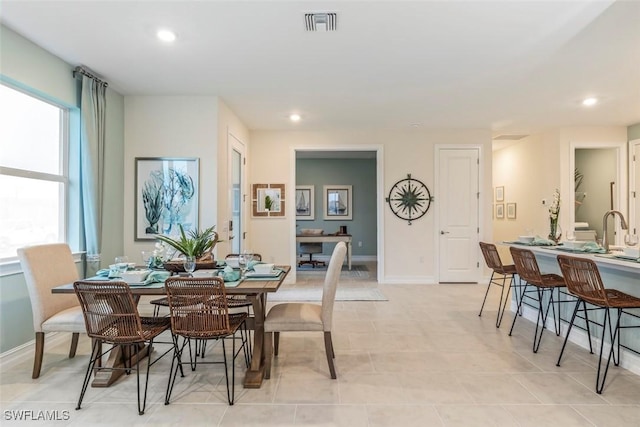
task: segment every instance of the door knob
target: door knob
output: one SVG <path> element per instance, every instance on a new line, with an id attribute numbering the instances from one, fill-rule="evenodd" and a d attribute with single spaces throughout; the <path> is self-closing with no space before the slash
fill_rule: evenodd
<path id="1" fill-rule="evenodd" d="M 448 234 L 449 234 L 448 230 L 447 232 L 441 230 L 440 233 L 441 235 Z"/>

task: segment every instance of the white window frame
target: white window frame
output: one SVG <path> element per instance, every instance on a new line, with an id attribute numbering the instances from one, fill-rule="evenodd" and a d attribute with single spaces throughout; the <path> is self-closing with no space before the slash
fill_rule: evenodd
<path id="1" fill-rule="evenodd" d="M 60 161 L 60 174 L 55 174 L 15 168 L 0 166 L 0 175 L 3 175 L 58 183 L 62 184 L 63 188 L 60 195 L 59 208 L 61 211 L 59 227 L 59 235 L 63 242 L 68 242 L 68 224 L 70 204 L 69 203 L 69 160 L 70 138 L 70 109 L 63 104 L 39 95 L 33 92 L 9 83 L 9 82 L 2 80 L 0 84 L 11 89 L 60 109 L 60 132 L 59 139 Z M 0 258 L 0 276 L 13 273 L 19 271 L 19 264 L 16 256 L 12 257 Z"/>

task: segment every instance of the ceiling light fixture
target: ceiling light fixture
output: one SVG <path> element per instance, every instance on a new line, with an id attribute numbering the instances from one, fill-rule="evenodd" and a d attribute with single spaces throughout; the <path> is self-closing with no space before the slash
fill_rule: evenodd
<path id="1" fill-rule="evenodd" d="M 582 104 L 585 106 L 591 106 L 595 105 L 598 101 L 597 98 L 591 97 L 583 100 Z"/>
<path id="2" fill-rule="evenodd" d="M 156 34 L 159 40 L 169 43 L 174 42 L 176 39 L 176 35 L 173 31 L 165 29 L 160 29 L 162 30 L 158 30 Z"/>
<path id="3" fill-rule="evenodd" d="M 298 114 L 294 113 L 289 116 L 289 117 L 292 122 L 297 122 L 301 120 L 301 116 Z"/>

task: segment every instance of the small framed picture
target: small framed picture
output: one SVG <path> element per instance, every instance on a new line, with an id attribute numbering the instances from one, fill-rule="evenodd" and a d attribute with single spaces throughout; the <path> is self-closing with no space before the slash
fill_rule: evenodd
<path id="1" fill-rule="evenodd" d="M 503 202 L 504 200 L 504 186 L 500 186 L 495 188 L 495 201 L 498 202 Z"/>
<path id="2" fill-rule="evenodd" d="M 516 203 L 507 203 L 506 206 L 506 215 L 507 219 L 516 219 Z"/>
<path id="3" fill-rule="evenodd" d="M 296 188 L 296 220 L 314 220 L 315 215 L 314 214 L 314 185 L 297 185 Z"/>
<path id="4" fill-rule="evenodd" d="M 323 188 L 323 198 L 324 220 L 352 220 L 352 185 L 325 185 Z"/>
<path id="5" fill-rule="evenodd" d="M 501 204 L 496 204 L 495 213 L 496 220 L 497 219 L 504 219 L 504 204 L 500 203 Z"/>

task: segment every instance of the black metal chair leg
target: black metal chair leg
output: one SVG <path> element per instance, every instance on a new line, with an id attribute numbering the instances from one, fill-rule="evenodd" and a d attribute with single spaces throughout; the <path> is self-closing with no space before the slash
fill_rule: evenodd
<path id="1" fill-rule="evenodd" d="M 77 410 L 81 409 L 81 404 L 87 389 L 88 384 L 90 379 L 91 373 L 93 371 L 97 358 L 101 356 L 99 353 L 99 348 L 100 346 L 98 340 L 94 339 L 93 341 L 92 350 L 87 370 L 83 381 L 83 385 L 81 391 L 76 409 Z"/>
<path id="2" fill-rule="evenodd" d="M 528 283 L 525 283 L 524 289 L 522 294 L 521 295 L 520 301 L 517 308 L 516 313 L 512 322 L 512 324 L 508 335 L 511 336 L 513 331 L 513 329 L 517 319 L 517 313 L 520 312 L 526 290 L 528 286 Z"/>
<path id="3" fill-rule="evenodd" d="M 601 379 L 601 373 L 602 359 L 604 347 L 605 337 L 605 333 L 607 325 L 607 321 L 611 323 L 609 308 L 605 308 L 605 313 L 603 323 L 602 335 L 601 342 L 596 382 L 596 393 L 601 394 L 605 384 L 606 378 L 608 372 L 609 364 L 611 356 L 611 351 L 607 360 L 604 372 Z M 615 345 L 612 341 L 611 346 Z M 616 332 L 617 334 L 617 327 Z"/>
<path id="4" fill-rule="evenodd" d="M 581 302 L 584 304 L 584 301 L 580 300 L 577 300 L 575 306 L 569 325 L 563 344 L 559 357 L 557 361 L 556 366 L 560 366 L 560 364 L 566 345 L 572 328 Z M 586 311 L 586 306 L 585 309 Z M 591 340 L 590 343 L 591 345 Z"/>
<path id="5" fill-rule="evenodd" d="M 481 317 L 484 306 L 486 302 L 487 297 L 491 286 L 493 282 L 493 278 L 495 273 L 495 271 L 492 271 L 492 272 L 489 283 L 488 283 L 487 287 L 481 308 L 479 313 L 478 316 Z"/>

